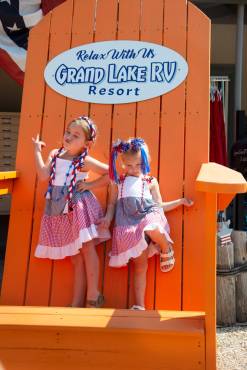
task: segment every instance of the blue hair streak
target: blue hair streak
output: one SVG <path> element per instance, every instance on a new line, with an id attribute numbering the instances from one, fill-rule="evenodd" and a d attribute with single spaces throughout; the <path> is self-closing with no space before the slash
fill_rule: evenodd
<path id="1" fill-rule="evenodd" d="M 146 150 L 144 146 L 142 146 L 141 149 L 142 168 L 142 173 L 145 175 L 149 173 L 150 171 L 150 167 L 148 157 Z"/>

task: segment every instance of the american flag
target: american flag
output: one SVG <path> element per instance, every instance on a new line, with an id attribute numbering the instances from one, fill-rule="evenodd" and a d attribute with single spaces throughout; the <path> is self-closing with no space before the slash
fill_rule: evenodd
<path id="1" fill-rule="evenodd" d="M 0 67 L 21 85 L 23 84 L 26 58 L 26 54 L 28 43 L 29 30 L 37 24 L 42 19 L 45 14 L 58 5 L 66 0 L 0 0 Z"/>
<path id="2" fill-rule="evenodd" d="M 227 244 L 232 242 L 231 235 L 232 231 L 233 230 L 229 228 L 230 222 L 230 220 L 226 221 L 223 221 L 218 223 L 219 230 L 218 231 L 217 235 L 218 241 L 221 246 L 223 246 Z"/>
<path id="3" fill-rule="evenodd" d="M 223 246 L 227 244 L 232 242 L 231 235 L 232 234 L 227 234 L 229 235 L 226 235 L 218 237 L 220 245 Z"/>

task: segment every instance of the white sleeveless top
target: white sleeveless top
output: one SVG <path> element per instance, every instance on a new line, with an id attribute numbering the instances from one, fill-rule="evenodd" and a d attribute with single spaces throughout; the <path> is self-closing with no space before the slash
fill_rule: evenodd
<path id="1" fill-rule="evenodd" d="M 137 177 L 133 176 L 126 176 L 124 180 L 119 184 L 118 185 L 118 199 L 122 198 L 131 197 L 142 197 L 146 199 L 152 199 L 152 197 L 147 181 L 144 180 L 142 176 Z M 143 191 L 143 196 L 142 194 Z"/>
<path id="2" fill-rule="evenodd" d="M 57 157 L 56 160 L 56 169 L 55 178 L 53 182 L 53 185 L 58 186 L 63 186 L 65 181 L 66 175 L 72 162 L 71 160 L 68 160 Z M 78 172 L 76 176 L 76 181 L 88 179 L 88 172 Z M 73 167 L 72 169 L 71 167 L 69 176 L 67 178 L 66 185 L 68 185 L 70 184 Z"/>

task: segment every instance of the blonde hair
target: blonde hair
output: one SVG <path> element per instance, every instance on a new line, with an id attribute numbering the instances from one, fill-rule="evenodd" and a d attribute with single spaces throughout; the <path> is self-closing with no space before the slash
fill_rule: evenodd
<path id="1" fill-rule="evenodd" d="M 82 116 L 73 120 L 69 123 L 67 127 L 69 127 L 72 125 L 76 125 L 81 127 L 85 135 L 87 141 L 90 142 L 94 142 L 96 138 L 97 134 L 97 128 L 93 121 L 90 118 Z"/>
<path id="2" fill-rule="evenodd" d="M 136 156 L 139 152 L 140 154 L 140 149 L 137 151 L 130 145 L 132 140 L 136 138 L 131 137 L 125 142 L 129 144 L 129 148 L 128 150 L 123 152 L 122 154 L 121 152 L 122 156 L 128 155 L 126 156 Z M 151 161 L 150 153 L 149 150 L 148 146 L 145 141 L 142 145 L 143 146 L 145 150 L 149 161 Z"/>

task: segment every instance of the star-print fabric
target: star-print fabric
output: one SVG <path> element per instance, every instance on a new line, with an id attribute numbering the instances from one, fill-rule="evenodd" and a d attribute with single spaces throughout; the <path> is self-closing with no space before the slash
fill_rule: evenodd
<path id="1" fill-rule="evenodd" d="M 21 85 L 23 84 L 26 59 L 26 54 L 28 43 L 29 30 L 36 25 L 43 17 L 46 13 L 64 1 L 65 0 L 0 0 L 0 67 Z"/>

